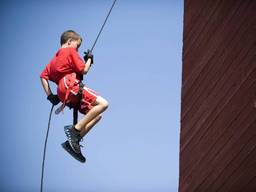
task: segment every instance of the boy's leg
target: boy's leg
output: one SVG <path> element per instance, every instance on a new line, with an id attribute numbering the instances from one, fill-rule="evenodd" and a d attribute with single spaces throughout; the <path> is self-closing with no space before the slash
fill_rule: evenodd
<path id="1" fill-rule="evenodd" d="M 91 121 L 82 129 L 80 133 L 82 139 L 92 128 L 93 127 L 101 120 L 102 116 L 100 115 L 99 115 Z"/>
<path id="2" fill-rule="evenodd" d="M 86 159 L 82 154 L 83 153 L 75 153 L 72 149 L 72 148 L 67 140 L 66 142 L 65 142 L 61 144 L 64 149 L 73 157 L 79 161 L 83 163 L 87 160 Z M 91 121 L 81 130 L 80 135 L 82 139 L 92 128 L 93 127 L 101 120 L 102 116 L 100 115 L 98 116 Z"/>
<path id="3" fill-rule="evenodd" d="M 89 129 L 99 121 L 99 119 L 97 122 L 97 117 L 104 111 L 106 110 L 108 106 L 108 102 L 103 98 L 99 96 L 98 96 L 94 104 L 93 105 L 92 109 L 90 109 L 86 115 L 74 126 L 66 126 L 64 129 L 71 147 L 76 153 L 80 153 L 80 145 L 79 143 L 81 139 L 81 130 L 87 127 L 89 127 Z M 92 124 L 91 125 L 89 124 L 92 120 Z M 93 121 L 95 118 L 95 122 Z"/>
<path id="4" fill-rule="evenodd" d="M 103 98 L 99 96 L 98 96 L 96 100 L 92 109 L 88 111 L 88 113 L 75 125 L 75 129 L 79 131 L 80 131 L 84 128 L 85 128 L 88 123 L 89 123 L 98 116 L 106 110 L 108 106 L 108 102 Z"/>

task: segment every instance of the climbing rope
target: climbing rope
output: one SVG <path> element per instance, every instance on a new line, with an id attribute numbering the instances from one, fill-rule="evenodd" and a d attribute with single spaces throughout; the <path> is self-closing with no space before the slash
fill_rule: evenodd
<path id="1" fill-rule="evenodd" d="M 111 13 L 114 6 L 116 2 L 116 0 L 114 0 L 110 9 L 108 13 L 102 26 L 96 38 L 96 40 L 95 40 L 93 45 L 90 51 L 92 52 L 94 48 L 101 33 L 106 23 L 108 18 Z"/>
<path id="2" fill-rule="evenodd" d="M 48 126 L 45 140 L 44 148 L 43 159 L 42 164 L 41 179 L 41 185 L 40 192 L 43 192 L 43 183 L 44 169 L 45 157 L 46 153 L 46 149 L 48 138 L 49 131 L 51 118 L 53 109 L 54 107 L 54 105 L 52 105 L 50 113 L 48 122 Z"/>

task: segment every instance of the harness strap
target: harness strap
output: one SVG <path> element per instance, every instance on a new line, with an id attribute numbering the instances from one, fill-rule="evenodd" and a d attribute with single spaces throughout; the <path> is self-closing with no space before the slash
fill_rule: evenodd
<path id="1" fill-rule="evenodd" d="M 78 121 L 78 108 L 74 108 L 73 111 L 73 125 L 76 125 Z"/>
<path id="2" fill-rule="evenodd" d="M 71 92 L 74 94 L 81 94 L 82 92 L 80 83 L 81 85 L 82 83 L 82 88 L 83 86 L 82 82 L 79 82 L 80 81 L 76 79 L 76 74 L 74 73 L 72 73 L 72 79 L 71 77 L 70 82 L 68 86 L 66 77 L 64 77 L 64 84 L 67 90 L 65 96 L 63 104 L 55 110 L 55 113 L 56 115 L 63 111 L 65 107 L 67 102 L 69 102 L 68 98 Z M 78 93 L 76 93 L 71 89 L 78 83 L 79 83 L 79 89 Z"/>
<path id="3" fill-rule="evenodd" d="M 76 125 L 78 121 L 78 110 L 82 99 L 82 95 L 84 84 L 81 82 L 79 82 L 79 91 L 78 93 L 79 101 L 78 105 L 73 108 L 73 125 Z"/>

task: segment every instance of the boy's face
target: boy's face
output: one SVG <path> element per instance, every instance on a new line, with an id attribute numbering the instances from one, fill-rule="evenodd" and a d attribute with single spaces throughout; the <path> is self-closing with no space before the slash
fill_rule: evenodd
<path id="1" fill-rule="evenodd" d="M 79 39 L 77 40 L 71 40 L 69 44 L 69 46 L 74 48 L 78 50 L 78 48 L 79 48 L 81 44 L 81 40 Z"/>

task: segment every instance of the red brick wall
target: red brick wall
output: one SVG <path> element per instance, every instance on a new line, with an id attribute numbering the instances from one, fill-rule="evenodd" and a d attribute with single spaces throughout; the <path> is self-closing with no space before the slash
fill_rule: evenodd
<path id="1" fill-rule="evenodd" d="M 179 192 L 186 192 L 200 191 L 205 192 L 217 191 L 222 192 L 231 192 L 240 191 L 244 192 L 256 191 L 256 109 L 253 104 L 256 99 L 256 0 L 185 0 L 184 7 L 183 58 L 182 89 L 181 120 L 180 151 L 180 169 Z"/>

